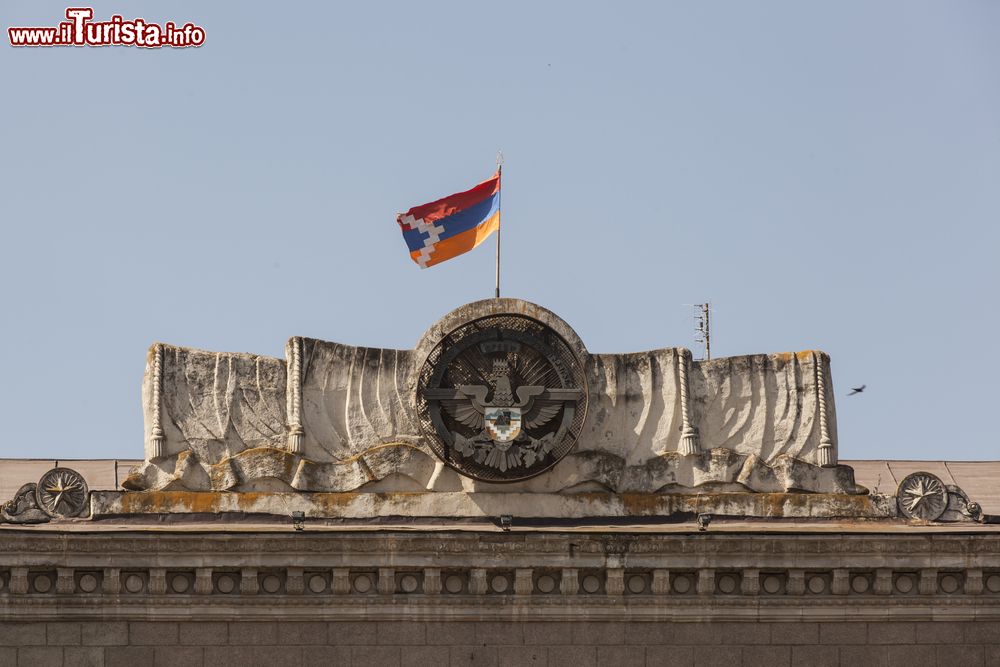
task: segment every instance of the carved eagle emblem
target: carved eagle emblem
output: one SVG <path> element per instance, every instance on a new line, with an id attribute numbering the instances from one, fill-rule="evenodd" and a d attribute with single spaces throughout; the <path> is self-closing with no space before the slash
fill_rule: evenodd
<path id="1" fill-rule="evenodd" d="M 503 472 L 510 468 L 532 465 L 549 451 L 552 445 L 552 432 L 535 439 L 530 432 L 545 427 L 560 411 L 566 402 L 577 400 L 583 392 L 578 388 L 548 388 L 543 384 L 521 384 L 515 388 L 510 364 L 505 354 L 493 358 L 492 371 L 484 375 L 487 384 L 458 384 L 453 388 L 429 389 L 425 391 L 426 399 L 439 401 L 441 406 L 454 420 L 477 433 L 470 438 L 456 432 L 451 433 L 457 450 Z M 544 380 L 544 366 L 521 369 L 521 377 Z M 515 442 L 527 445 L 516 449 L 511 448 Z"/>

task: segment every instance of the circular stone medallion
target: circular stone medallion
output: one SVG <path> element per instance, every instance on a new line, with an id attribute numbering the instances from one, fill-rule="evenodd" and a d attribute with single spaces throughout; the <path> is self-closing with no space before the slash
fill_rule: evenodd
<path id="1" fill-rule="evenodd" d="M 79 577 L 78 586 L 82 592 L 89 593 L 94 592 L 97 588 L 99 583 L 97 578 L 94 574 L 87 573 Z"/>
<path id="2" fill-rule="evenodd" d="M 449 575 L 444 582 L 445 590 L 449 593 L 456 594 L 462 592 L 464 587 L 464 581 L 462 577 L 458 575 Z"/>
<path id="3" fill-rule="evenodd" d="M 646 591 L 646 579 L 640 575 L 633 575 L 627 579 L 627 587 L 629 592 L 635 594 L 640 594 Z"/>
<path id="4" fill-rule="evenodd" d="M 496 575 L 491 579 L 490 586 L 493 591 L 497 593 L 503 593 L 507 591 L 509 584 L 507 577 L 503 575 Z"/>
<path id="5" fill-rule="evenodd" d="M 585 421 L 587 394 L 583 365 L 563 338 L 550 327 L 520 314 L 492 315 L 467 322 L 444 336 L 428 355 L 421 370 L 417 388 L 417 404 L 421 427 L 435 453 L 446 463 L 464 475 L 487 482 L 509 482 L 527 479 L 548 470 L 573 448 Z"/>
<path id="6" fill-rule="evenodd" d="M 216 588 L 220 593 L 227 594 L 233 592 L 236 586 L 234 577 L 226 574 L 219 576 L 216 582 Z"/>
<path id="7" fill-rule="evenodd" d="M 550 593 L 554 591 L 556 587 L 556 582 L 553 576 L 547 575 L 542 575 L 537 579 L 536 586 L 537 590 L 542 593 Z"/>
<path id="8" fill-rule="evenodd" d="M 130 593 L 138 593 L 142 591 L 144 587 L 144 580 L 139 574 L 130 574 L 125 578 L 124 585 L 125 590 Z"/>
<path id="9" fill-rule="evenodd" d="M 899 485 L 897 492 L 897 503 L 901 512 L 908 518 L 929 521 L 935 521 L 943 514 L 948 505 L 948 492 L 939 478 L 932 474 L 925 472 L 915 472 L 903 479 Z"/>
<path id="10" fill-rule="evenodd" d="M 810 592 L 814 594 L 821 594 L 825 592 L 827 587 L 827 582 L 823 577 L 817 576 L 812 576 L 807 581 L 807 587 Z"/>
<path id="11" fill-rule="evenodd" d="M 371 578 L 367 575 L 362 574 L 355 577 L 353 581 L 353 587 L 356 592 L 361 593 L 367 593 L 371 590 L 373 586 Z"/>
<path id="12" fill-rule="evenodd" d="M 267 593 L 273 594 L 278 592 L 281 587 L 281 581 L 279 577 L 275 575 L 265 575 L 261 580 L 260 587 Z"/>
<path id="13" fill-rule="evenodd" d="M 82 476 L 74 470 L 67 468 L 54 468 L 43 475 L 37 484 L 35 489 L 36 499 L 39 507 L 50 516 L 54 518 L 62 518 L 76 516 L 85 508 L 88 496 L 88 487 Z"/>
<path id="14" fill-rule="evenodd" d="M 589 575 L 582 580 L 582 587 L 585 592 L 592 594 L 597 592 L 600 588 L 600 580 L 597 576 Z"/>
<path id="15" fill-rule="evenodd" d="M 173 576 L 170 580 L 170 586 L 172 591 L 179 594 L 186 593 L 190 586 L 190 583 L 187 577 L 181 573 Z"/>
<path id="16" fill-rule="evenodd" d="M 726 594 L 733 594 L 737 589 L 738 583 L 735 576 L 728 574 L 723 574 L 718 578 L 717 586 L 719 591 Z"/>
<path id="17" fill-rule="evenodd" d="M 416 592 L 419 586 L 419 581 L 414 575 L 404 575 L 400 580 L 400 589 L 405 593 L 412 593 Z"/>
<path id="18" fill-rule="evenodd" d="M 766 593 L 775 594 L 780 591 L 782 583 L 780 578 L 774 575 L 764 576 L 761 583 L 762 588 Z"/>
<path id="19" fill-rule="evenodd" d="M 949 574 L 947 574 L 941 577 L 939 585 L 941 589 L 946 593 L 953 593 L 957 592 L 960 586 L 960 582 L 957 576 Z"/>
<path id="20" fill-rule="evenodd" d="M 48 593 L 52 588 L 52 580 L 47 574 L 39 574 L 34 579 L 32 583 L 35 591 L 39 593 Z"/>
<path id="21" fill-rule="evenodd" d="M 325 592 L 328 584 L 324 576 L 316 574 L 310 577 L 308 584 L 310 591 L 317 594 Z"/>

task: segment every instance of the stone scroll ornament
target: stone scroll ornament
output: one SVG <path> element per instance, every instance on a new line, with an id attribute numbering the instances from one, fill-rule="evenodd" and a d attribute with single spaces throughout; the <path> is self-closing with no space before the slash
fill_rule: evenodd
<path id="1" fill-rule="evenodd" d="M 437 456 L 464 475 L 487 482 L 509 482 L 529 478 L 548 470 L 574 447 L 586 416 L 587 401 L 586 382 L 582 364 L 559 334 L 537 321 L 520 315 L 497 315 L 474 320 L 447 334 L 428 356 L 422 368 L 417 385 L 417 403 L 422 428 Z"/>

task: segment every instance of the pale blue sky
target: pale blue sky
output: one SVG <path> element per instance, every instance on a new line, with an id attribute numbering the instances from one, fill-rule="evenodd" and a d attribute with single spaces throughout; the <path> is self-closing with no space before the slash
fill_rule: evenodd
<path id="1" fill-rule="evenodd" d="M 996 424 L 1000 267 L 1000 2 L 954 2 L 478 3 L 97 3 L 95 15 L 202 24 L 208 37 L 201 49 L 69 48 L 14 50 L 5 39 L 9 25 L 57 25 L 67 4 L 35 0 L 0 4 L 4 43 L 0 50 L 0 253 L 0 457 L 140 457 L 143 449 L 139 391 L 146 349 L 152 341 L 280 356 L 287 336 L 302 335 L 361 345 L 408 348 L 444 312 L 493 292 L 492 246 L 422 272 L 409 260 L 394 213 L 469 186 L 493 173 L 496 149 L 504 149 L 504 294 L 540 303 L 567 319 L 594 353 L 694 345 L 690 302 L 713 300 L 715 356 L 819 348 L 831 353 L 843 458 L 1000 459 Z M 864 383 L 865 394 L 847 398 L 848 387 Z"/>

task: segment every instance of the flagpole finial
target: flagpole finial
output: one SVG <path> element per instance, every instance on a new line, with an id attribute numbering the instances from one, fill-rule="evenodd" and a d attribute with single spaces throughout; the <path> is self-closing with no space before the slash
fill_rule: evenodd
<path id="1" fill-rule="evenodd" d="M 502 167 L 504 160 L 504 158 L 502 150 L 498 150 L 496 159 L 496 163 L 498 167 Z"/>

